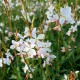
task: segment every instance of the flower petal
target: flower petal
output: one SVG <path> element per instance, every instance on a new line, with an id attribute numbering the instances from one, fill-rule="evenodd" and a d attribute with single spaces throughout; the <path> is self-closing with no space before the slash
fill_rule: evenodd
<path id="1" fill-rule="evenodd" d="M 38 39 L 44 39 L 44 34 L 39 34 L 37 38 Z"/>
<path id="2" fill-rule="evenodd" d="M 35 38 L 36 38 L 36 28 L 33 28 L 32 33 L 32 37 Z"/>

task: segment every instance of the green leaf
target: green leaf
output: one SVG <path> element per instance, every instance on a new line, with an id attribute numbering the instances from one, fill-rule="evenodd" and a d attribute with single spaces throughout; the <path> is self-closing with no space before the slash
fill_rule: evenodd
<path id="1" fill-rule="evenodd" d="M 12 74 L 10 78 L 8 79 L 17 79 L 16 75 Z"/>
<path id="2" fill-rule="evenodd" d="M 66 58 L 66 60 L 70 58 L 74 53 L 72 50 L 70 53 L 69 52 Z"/>

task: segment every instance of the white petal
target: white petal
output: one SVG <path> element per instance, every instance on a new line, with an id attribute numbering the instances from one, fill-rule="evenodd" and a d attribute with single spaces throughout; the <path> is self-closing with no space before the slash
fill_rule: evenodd
<path id="1" fill-rule="evenodd" d="M 2 67 L 2 58 L 0 58 L 0 67 Z"/>
<path id="2" fill-rule="evenodd" d="M 29 28 L 27 27 L 26 26 L 24 33 L 27 34 L 29 32 Z"/>
<path id="3" fill-rule="evenodd" d="M 71 32 L 70 30 L 65 34 L 69 36 L 70 36 Z"/>
<path id="4" fill-rule="evenodd" d="M 44 48 L 47 52 L 51 52 L 52 51 L 48 48 Z"/>
<path id="5" fill-rule="evenodd" d="M 20 52 L 20 47 L 16 47 L 16 50 Z"/>
<path id="6" fill-rule="evenodd" d="M 46 59 L 46 64 L 48 64 L 49 66 L 50 62 L 50 58 L 48 56 Z"/>
<path id="7" fill-rule="evenodd" d="M 3 58 L 3 63 L 9 65 L 10 65 L 11 62 L 9 58 Z"/>
<path id="8" fill-rule="evenodd" d="M 48 30 L 48 26 L 46 25 L 45 24 L 43 31 L 44 33 Z"/>
<path id="9" fill-rule="evenodd" d="M 12 44 L 16 45 L 16 41 L 14 40 L 12 40 Z"/>
<path id="10" fill-rule="evenodd" d="M 28 47 L 30 47 L 28 42 L 26 42 L 28 41 L 24 42 L 24 45 Z"/>
<path id="11" fill-rule="evenodd" d="M 25 44 L 22 44 L 20 47 L 21 51 L 20 49 L 21 53 L 25 47 Z"/>
<path id="12" fill-rule="evenodd" d="M 35 55 L 36 55 L 36 51 L 33 49 L 31 49 L 28 53 L 28 54 Z"/>
<path id="13" fill-rule="evenodd" d="M 52 59 L 56 58 L 56 56 L 54 55 L 50 55 L 51 60 Z"/>
<path id="14" fill-rule="evenodd" d="M 51 46 L 51 42 L 47 42 L 46 45 L 46 47 L 50 47 Z"/>
<path id="15" fill-rule="evenodd" d="M 3 58 L 3 63 L 6 64 L 6 58 Z"/>
<path id="16" fill-rule="evenodd" d="M 23 51 L 26 52 L 28 52 L 30 49 L 31 48 L 25 47 Z"/>
<path id="17" fill-rule="evenodd" d="M 37 46 L 40 47 L 44 47 L 45 45 L 45 43 L 38 40 L 37 41 Z"/>
<path id="18" fill-rule="evenodd" d="M 71 14 L 71 7 L 67 6 L 66 7 L 66 11 L 65 9 L 66 13 L 67 14 Z"/>
<path id="19" fill-rule="evenodd" d="M 19 38 L 23 39 L 23 36 L 22 35 L 18 33 Z"/>
<path id="20" fill-rule="evenodd" d="M 76 74 L 80 73 L 78 72 L 80 71 L 75 71 Z"/>
<path id="21" fill-rule="evenodd" d="M 60 17 L 59 23 L 62 25 L 65 23 L 65 18 L 64 17 Z"/>
<path id="22" fill-rule="evenodd" d="M 68 78 L 66 74 L 64 74 L 64 79 L 67 80 Z"/>
<path id="23" fill-rule="evenodd" d="M 23 40 L 21 38 L 18 42 L 20 43 L 18 44 L 22 44 L 23 42 Z"/>
<path id="24" fill-rule="evenodd" d="M 30 47 L 30 48 L 34 48 L 35 46 L 36 45 L 32 43 Z"/>
<path id="25" fill-rule="evenodd" d="M 66 18 L 66 19 L 68 23 L 74 24 L 75 22 L 71 16 L 69 17 Z"/>
<path id="26" fill-rule="evenodd" d="M 38 53 L 42 54 L 46 54 L 46 50 L 44 48 L 40 48 L 38 51 Z"/>
<path id="27" fill-rule="evenodd" d="M 28 65 L 26 64 L 24 68 L 23 66 L 23 68 L 25 74 L 28 69 Z"/>
<path id="28" fill-rule="evenodd" d="M 36 28 L 33 28 L 32 33 L 32 37 L 35 38 L 36 38 Z"/>
<path id="29" fill-rule="evenodd" d="M 39 34 L 37 38 L 38 39 L 44 39 L 44 34 Z"/>
<path id="30" fill-rule="evenodd" d="M 62 16 L 66 16 L 71 15 L 71 7 L 66 6 L 66 8 L 60 8 L 60 12 Z"/>
<path id="31" fill-rule="evenodd" d="M 36 40 L 32 38 L 28 41 L 32 44 L 34 44 Z"/>
<path id="32" fill-rule="evenodd" d="M 15 49 L 17 47 L 15 45 L 11 45 L 10 48 L 11 49 Z"/>
<path id="33" fill-rule="evenodd" d="M 32 49 L 26 54 L 28 54 L 28 58 L 32 58 L 36 55 L 36 51 L 33 49 Z"/>
<path id="34" fill-rule="evenodd" d="M 54 19 L 55 20 L 59 20 L 59 18 L 58 14 L 54 14 L 56 15 L 53 15 Z"/>
<path id="35" fill-rule="evenodd" d="M 11 58 L 13 61 L 14 58 L 11 54 L 10 52 L 6 53 L 5 54 L 7 58 Z"/>

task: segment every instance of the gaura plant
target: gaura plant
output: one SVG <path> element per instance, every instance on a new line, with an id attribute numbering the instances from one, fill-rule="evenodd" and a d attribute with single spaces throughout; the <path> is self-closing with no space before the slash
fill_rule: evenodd
<path id="1" fill-rule="evenodd" d="M 75 1 L 71 0 L 46 0 L 15 0 L 17 1 L 11 0 L 0 0 L 0 80 L 11 80 L 9 79 L 16 80 L 76 80 L 80 79 L 80 61 L 80 36 L 79 38 L 80 32 L 79 33 L 80 29 L 79 27 L 80 25 L 80 20 L 79 16 L 80 10 L 80 1 L 78 0 Z"/>

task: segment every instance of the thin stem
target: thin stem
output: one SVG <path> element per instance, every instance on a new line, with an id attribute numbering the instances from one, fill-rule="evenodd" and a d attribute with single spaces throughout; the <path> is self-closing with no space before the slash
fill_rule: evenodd
<path id="1" fill-rule="evenodd" d="M 8 18 L 10 30 L 12 33 L 12 24 L 11 17 L 9 13 L 7 8 L 5 8 L 5 11 Z"/>

